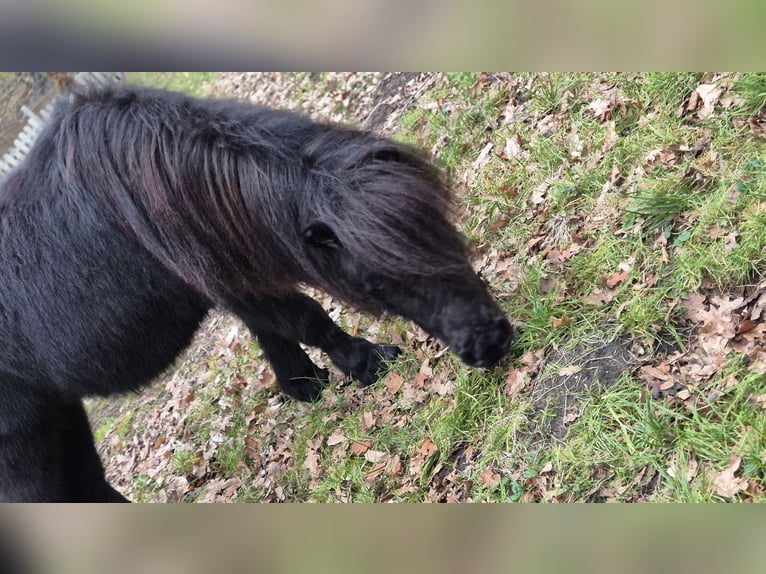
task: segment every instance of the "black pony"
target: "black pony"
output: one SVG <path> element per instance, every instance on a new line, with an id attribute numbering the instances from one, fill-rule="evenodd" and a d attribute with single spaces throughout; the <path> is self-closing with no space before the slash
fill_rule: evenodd
<path id="1" fill-rule="evenodd" d="M 450 194 L 436 169 L 411 148 L 361 131 L 315 123 L 301 116 L 229 101 L 204 101 L 165 91 L 111 86 L 68 96 L 58 102 L 48 125 L 23 163 L 0 183 L 0 500 L 76 501 L 125 500 L 106 483 L 81 398 L 136 390 L 168 367 L 189 342 L 209 309 L 216 304 L 237 313 L 257 338 L 284 393 L 298 400 L 316 400 L 329 372 L 314 365 L 298 343 L 321 348 L 339 369 L 365 385 L 375 382 L 399 349 L 348 335 L 333 323 L 317 302 L 299 292 L 302 285 L 314 286 L 370 313 L 390 312 L 409 318 L 446 343 L 466 364 L 490 368 L 507 353 L 512 336 L 511 326 L 469 264 L 463 239 L 449 222 Z"/>

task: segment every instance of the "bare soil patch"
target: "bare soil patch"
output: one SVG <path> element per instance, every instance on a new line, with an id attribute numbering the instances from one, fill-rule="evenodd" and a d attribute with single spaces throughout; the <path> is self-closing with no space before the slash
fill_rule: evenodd
<path id="1" fill-rule="evenodd" d="M 618 382 L 623 376 L 636 368 L 639 362 L 631 350 L 633 343 L 629 338 L 619 338 L 611 341 L 605 338 L 605 334 L 600 333 L 584 339 L 579 338 L 574 345 L 561 347 L 544 360 L 541 366 L 540 373 L 530 394 L 531 403 L 530 418 L 533 434 L 545 440 L 555 438 L 562 439 L 567 433 L 570 425 L 579 419 L 590 398 L 603 392 Z"/>

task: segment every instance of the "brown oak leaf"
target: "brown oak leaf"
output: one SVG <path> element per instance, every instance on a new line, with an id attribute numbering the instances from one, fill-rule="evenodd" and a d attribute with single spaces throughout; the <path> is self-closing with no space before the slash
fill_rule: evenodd
<path id="1" fill-rule="evenodd" d="M 731 498 L 741 491 L 746 490 L 748 486 L 748 480 L 744 478 L 739 478 L 734 475 L 739 468 L 742 458 L 741 456 L 731 455 L 730 460 L 730 464 L 713 479 L 713 485 L 717 494 L 724 497 Z"/>

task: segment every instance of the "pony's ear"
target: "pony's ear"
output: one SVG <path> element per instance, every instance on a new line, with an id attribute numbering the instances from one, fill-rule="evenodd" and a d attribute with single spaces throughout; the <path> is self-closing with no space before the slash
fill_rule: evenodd
<path id="1" fill-rule="evenodd" d="M 307 226 L 303 231 L 303 237 L 308 243 L 316 247 L 335 249 L 341 248 L 341 244 L 333 229 L 325 223 L 320 221 L 314 221 Z"/>

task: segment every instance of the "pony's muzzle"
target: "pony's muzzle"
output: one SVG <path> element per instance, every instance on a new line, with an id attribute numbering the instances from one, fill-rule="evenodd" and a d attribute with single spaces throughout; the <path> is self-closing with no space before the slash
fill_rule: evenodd
<path id="1" fill-rule="evenodd" d="M 465 335 L 451 345 L 455 353 L 460 357 L 462 361 L 471 366 L 483 368 L 490 368 L 496 365 L 508 353 L 513 337 L 513 330 L 509 322 L 504 316 L 494 318 L 488 323 L 473 328 Z"/>

